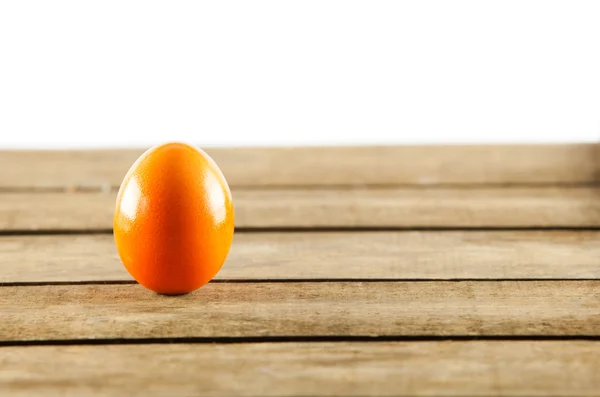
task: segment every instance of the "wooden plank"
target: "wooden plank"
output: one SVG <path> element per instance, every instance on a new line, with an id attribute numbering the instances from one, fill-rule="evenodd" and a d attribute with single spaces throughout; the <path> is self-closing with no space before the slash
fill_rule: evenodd
<path id="1" fill-rule="evenodd" d="M 526 279 L 558 279 L 600 278 L 600 231 L 395 231 L 391 232 L 321 232 L 317 233 L 295 232 L 236 233 L 230 254 L 216 279 L 464 279 L 494 279 L 503 278 Z M 115 249 L 112 235 L 52 235 L 44 236 L 0 236 L 0 283 L 27 282 L 94 281 L 132 280 L 120 261 Z"/>
<path id="2" fill-rule="evenodd" d="M 538 188 L 423 189 L 384 189 L 256 190 L 240 192 L 234 198 L 240 226 L 253 227 L 407 227 L 516 227 L 587 227 L 600 225 L 600 189 L 583 187 L 570 188 L 542 187 Z"/>
<path id="3" fill-rule="evenodd" d="M 600 181 L 600 150 L 597 144 L 540 144 L 531 145 L 380 146 L 342 147 L 210 148 L 205 149 L 217 162 L 232 186 L 283 186 L 384 185 L 481 184 L 538 184 L 591 183 Z M 144 149 L 114 150 L 0 151 L 0 188 L 65 188 L 119 186 L 126 171 Z"/>
<path id="4" fill-rule="evenodd" d="M 277 343 L 218 345 L 207 344 L 87 346 L 3 347 L 0 356 L 0 394 L 20 397 L 45 395 L 86 396 L 327 396 L 333 395 L 356 396 L 422 396 L 429 395 L 494 396 L 546 396 L 551 395 L 600 396 L 600 343 L 581 341 L 517 341 L 479 341 L 475 342 L 456 342 L 306 343 Z"/>
<path id="5" fill-rule="evenodd" d="M 537 187 L 533 188 L 492 188 L 462 189 L 458 188 L 348 189 L 286 189 L 252 190 L 238 189 L 233 191 L 237 228 L 286 228 L 353 227 L 432 228 L 508 227 L 512 228 L 551 227 L 600 227 L 600 189 L 592 187 Z M 0 196 L 0 230 L 111 230 L 116 193 L 39 193 L 7 193 Z"/>
<path id="6" fill-rule="evenodd" d="M 0 286 L 0 304 L 2 308 L 0 334 L 0 341 L 62 340 L 108 338 L 200 337 L 307 336 L 353 335 L 357 336 L 438 335 L 555 335 L 600 335 L 600 280 L 594 281 L 408 282 L 327 282 L 211 283 L 191 294 L 178 297 L 168 297 L 155 294 L 136 284 L 124 285 L 90 285 Z"/>

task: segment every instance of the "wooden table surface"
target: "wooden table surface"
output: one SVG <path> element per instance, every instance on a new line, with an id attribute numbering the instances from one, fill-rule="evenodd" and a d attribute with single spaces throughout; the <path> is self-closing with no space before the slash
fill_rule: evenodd
<path id="1" fill-rule="evenodd" d="M 118 259 L 111 232 L 114 201 L 121 178 L 142 150 L 0 151 L 0 396 L 201 396 L 460 395 L 493 396 L 600 395 L 600 150 L 597 145 L 563 145 L 206 149 L 220 166 L 232 188 L 236 215 L 236 232 L 230 256 L 214 280 L 196 292 L 178 297 L 158 296 L 135 283 Z"/>

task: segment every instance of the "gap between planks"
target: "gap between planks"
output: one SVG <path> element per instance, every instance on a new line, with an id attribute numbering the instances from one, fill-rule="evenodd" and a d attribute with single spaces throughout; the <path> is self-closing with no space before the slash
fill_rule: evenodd
<path id="1" fill-rule="evenodd" d="M 579 341 L 526 341 L 520 342 L 479 341 L 475 342 L 461 342 L 301 343 L 229 345 L 140 345 L 116 346 L 57 346 L 18 348 L 0 348 L 0 394 L 23 397 L 36 395 L 93 396 L 141 396 L 184 395 L 207 396 L 316 396 L 339 395 L 409 396 L 430 395 L 497 396 L 600 395 L 600 343 Z"/>
<path id="2" fill-rule="evenodd" d="M 600 146 L 596 144 L 535 144 L 531 145 L 457 145 L 326 147 L 221 148 L 205 148 L 221 168 L 231 186 L 258 187 L 360 185 L 416 185 L 425 186 L 443 184 L 561 184 L 596 183 L 600 181 Z M 126 172 L 144 149 L 123 149 L 115 150 L 32 150 L 0 151 L 0 188 L 105 188 L 118 187 Z"/>
<path id="3" fill-rule="evenodd" d="M 341 279 L 385 280 L 474 279 L 600 279 L 600 231 L 388 231 L 384 232 L 326 232 L 318 233 L 296 232 L 235 233 L 230 255 L 214 280 L 295 280 L 319 281 Z M 29 236 L 0 236 L 0 283 L 133 282 L 131 277 L 119 260 L 112 235 L 77 235 Z"/>
<path id="4" fill-rule="evenodd" d="M 528 188 L 437 189 L 332 189 L 288 190 L 284 189 L 252 190 L 237 189 L 233 191 L 235 210 L 235 221 L 237 229 L 300 228 L 593 228 L 600 227 L 600 188 L 584 187 L 532 187 Z M 115 200 L 115 193 L 5 193 L 0 196 L 0 230 L 19 232 L 47 230 L 88 231 L 103 231 L 112 229 Z"/>
<path id="5" fill-rule="evenodd" d="M 220 337 L 181 337 L 123 338 L 64 339 L 0 341 L 0 348 L 9 347 L 69 346 L 111 346 L 116 345 L 120 346 L 135 345 L 162 345 L 185 344 L 193 345 L 212 344 L 229 345 L 278 343 L 350 343 L 367 342 L 371 343 L 392 342 L 407 342 L 417 343 L 442 341 L 449 342 L 501 341 L 507 342 L 542 341 L 575 341 L 600 342 L 600 335 L 576 335 L 572 336 L 550 335 L 478 335 L 474 336 L 464 335 L 388 335 L 378 336 L 358 335 L 344 336 L 328 335 L 324 336 L 257 336 L 235 337 L 228 336 Z"/>
<path id="6" fill-rule="evenodd" d="M 548 281 L 459 282 L 379 283 L 346 282 L 324 283 L 210 283 L 194 293 L 177 297 L 168 297 L 155 294 L 138 285 L 5 286 L 0 288 L 1 321 L 0 340 L 4 342 L 23 341 L 157 338 L 214 338 L 237 337 L 416 336 L 425 337 L 462 336 L 598 337 L 600 333 L 600 281 Z"/>

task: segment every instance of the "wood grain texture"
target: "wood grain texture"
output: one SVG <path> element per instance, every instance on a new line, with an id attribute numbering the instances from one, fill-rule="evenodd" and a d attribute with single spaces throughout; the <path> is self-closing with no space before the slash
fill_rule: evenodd
<path id="1" fill-rule="evenodd" d="M 18 397 L 46 395 L 83 396 L 363 396 L 546 396 L 551 395 L 600 396 L 600 343 L 580 341 L 524 342 L 478 342 L 297 343 L 216 345 L 204 344 L 160 345 L 8 347 L 2 348 L 0 355 L 0 394 Z"/>
<path id="2" fill-rule="evenodd" d="M 0 341 L 21 341 L 114 338 L 312 336 L 353 335 L 358 336 L 439 335 L 555 335 L 600 335 L 600 280 L 593 281 L 411 282 L 330 282 L 211 283 L 189 295 L 174 297 L 156 295 L 139 285 L 89 285 L 5 286 L 0 288 L 1 324 Z"/>
<path id="3" fill-rule="evenodd" d="M 489 145 L 330 147 L 258 148 L 205 148 L 219 165 L 231 186 L 280 186 L 391 185 L 474 184 L 539 184 L 592 183 L 600 180 L 600 150 L 597 144 L 546 144 L 542 145 Z M 0 151 L 0 188 L 81 188 L 119 186 L 127 170 L 144 149 L 124 150 Z"/>
<path id="4" fill-rule="evenodd" d="M 600 227 L 600 189 L 591 187 L 538 187 L 534 188 L 447 188 L 385 189 L 381 188 L 363 189 L 280 189 L 256 190 L 234 189 L 233 194 L 237 228 L 307 228 L 334 227 L 347 228 L 358 227 L 437 228 L 452 228 L 491 227 L 495 228 L 566 227 Z M 0 196 L 0 230 L 111 230 L 116 192 L 106 193 L 7 193 Z"/>
<path id="5" fill-rule="evenodd" d="M 236 233 L 229 257 L 215 279 L 458 279 L 462 278 L 483 279 L 514 278 L 519 279 L 559 279 L 600 278 L 600 231 L 407 231 L 373 232 L 294 232 Z M 112 235 L 68 235 L 28 236 L 0 236 L 0 283 L 29 282 L 94 281 L 131 280 L 116 252 Z"/>

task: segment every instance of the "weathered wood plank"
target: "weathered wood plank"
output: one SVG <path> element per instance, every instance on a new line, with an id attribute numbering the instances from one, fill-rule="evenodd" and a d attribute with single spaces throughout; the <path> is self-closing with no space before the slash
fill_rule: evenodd
<path id="1" fill-rule="evenodd" d="M 240 192 L 234 198 L 240 226 L 263 227 L 284 227 L 288 226 L 309 227 L 515 227 L 554 227 L 559 226 L 576 227 L 600 225 L 600 189 L 588 188 L 563 188 L 548 187 L 540 188 L 436 189 L 399 189 L 305 190 L 257 190 Z"/>
<path id="2" fill-rule="evenodd" d="M 247 283 L 210 283 L 194 293 L 178 297 L 167 297 L 154 294 L 139 285 L 88 285 L 8 286 L 0 287 L 1 326 L 0 341 L 61 340 L 107 338 L 288 336 L 369 335 L 535 335 L 600 335 L 600 281 L 411 282 L 349 282 L 297 283 L 293 282 Z"/>
<path id="3" fill-rule="evenodd" d="M 465 184 L 530 184 L 587 183 L 600 181 L 600 147 L 595 144 L 542 144 L 536 145 L 483 145 L 432 146 L 310 147 L 278 148 L 209 148 L 205 149 L 217 162 L 232 186 L 260 186 L 398 185 Z M 143 151 L 143 149 L 123 150 L 0 151 L 0 188 L 46 188 L 118 186 L 128 168 Z"/>
<path id="4" fill-rule="evenodd" d="M 600 278 L 600 231 L 394 231 L 390 232 L 294 232 L 236 233 L 230 254 L 216 279 L 439 279 L 557 278 L 561 279 Z M 0 282 L 100 281 L 132 279 L 117 257 L 112 235 L 52 235 L 44 236 L 19 235 L 0 237 Z"/>
<path id="5" fill-rule="evenodd" d="M 237 228 L 258 228 L 289 227 L 296 228 L 341 227 L 396 227 L 400 228 L 433 227 L 469 228 L 474 227 L 600 227 L 600 188 L 586 187 L 539 187 L 535 188 L 493 188 L 463 189 L 450 188 L 406 189 L 281 189 L 257 190 L 234 189 L 233 195 Z M 7 193 L 0 196 L 0 230 L 108 230 L 112 228 L 115 195 L 114 193 Z"/>
<path id="6" fill-rule="evenodd" d="M 551 395 L 600 396 L 600 343 L 580 341 L 529 342 L 480 341 L 476 342 L 430 342 L 408 343 L 402 342 L 368 343 L 301 343 L 213 345 L 207 344 L 157 345 L 9 347 L 2 348 L 0 356 L 0 394 L 15 396 L 61 395 L 66 396 L 282 396 L 423 396 L 427 395 L 466 396 L 546 396 Z"/>

